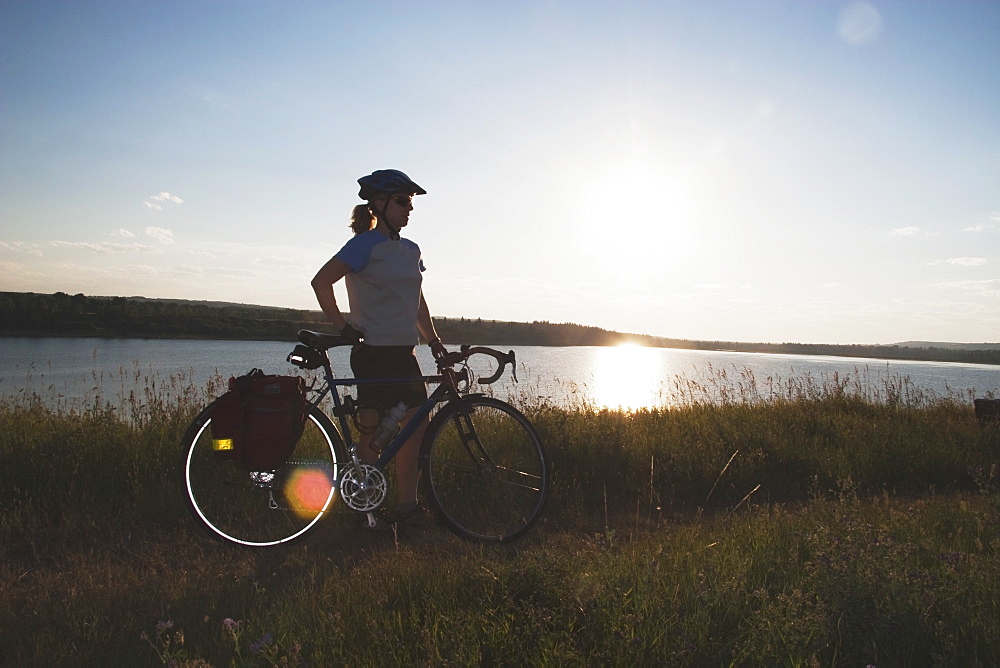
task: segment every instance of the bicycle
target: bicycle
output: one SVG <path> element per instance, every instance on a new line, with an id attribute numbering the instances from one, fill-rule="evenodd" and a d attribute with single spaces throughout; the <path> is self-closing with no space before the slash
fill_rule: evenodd
<path id="1" fill-rule="evenodd" d="M 418 380 L 438 385 L 413 416 L 386 445 L 374 466 L 360 462 L 351 424 L 356 431 L 358 404 L 347 391 L 342 399 L 337 389 L 369 383 L 412 382 L 419 379 L 337 379 L 332 371 L 329 349 L 355 343 L 340 336 L 300 329 L 296 348 L 287 360 L 303 370 L 323 369 L 323 380 L 317 388 L 314 378 L 304 429 L 289 459 L 271 471 L 248 471 L 214 453 L 210 428 L 215 401 L 202 410 L 187 430 L 183 440 L 183 479 L 186 501 L 196 520 L 215 538 L 238 545 L 260 547 L 286 544 L 302 538 L 333 511 L 338 498 L 351 511 L 366 514 L 366 522 L 374 526 L 374 514 L 389 494 L 385 468 L 422 421 L 433 414 L 419 449 L 420 491 L 439 522 L 461 538 L 478 543 L 506 543 L 522 537 L 541 516 L 549 490 L 549 468 L 542 441 L 528 418 L 508 403 L 471 390 L 468 358 L 480 354 L 492 357 L 499 366 L 493 375 L 475 380 L 484 386 L 498 380 L 509 363 L 516 381 L 515 355 L 480 346 L 466 346 L 437 360 L 439 373 Z M 332 419 L 319 405 L 329 396 L 333 404 Z"/>

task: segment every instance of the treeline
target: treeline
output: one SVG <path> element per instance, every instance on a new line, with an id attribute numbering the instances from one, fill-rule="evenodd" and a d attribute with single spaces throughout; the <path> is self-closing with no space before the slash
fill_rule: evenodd
<path id="1" fill-rule="evenodd" d="M 759 343 L 703 342 L 693 342 L 695 349 L 714 350 L 732 350 L 741 352 L 871 358 L 903 360 L 989 364 L 1000 364 L 1000 345 L 990 349 L 962 349 L 939 347 L 916 347 L 896 345 L 847 345 L 784 343 L 777 344 Z"/>
<path id="2" fill-rule="evenodd" d="M 322 315 L 316 312 L 249 306 L 119 297 L 89 297 L 79 293 L 72 296 L 59 292 L 54 294 L 8 293 L 0 293 L 0 333 L 7 335 L 82 336 L 134 338 L 193 338 L 247 340 L 294 340 L 299 328 L 316 328 L 322 321 Z"/>
<path id="3" fill-rule="evenodd" d="M 136 338 L 186 338 L 295 341 L 298 329 L 331 330 L 321 312 L 223 303 L 149 299 L 138 297 L 91 297 L 83 295 L 20 293 L 0 292 L 0 335 L 81 336 Z M 726 351 L 992 364 L 1000 364 L 1000 346 L 990 349 L 967 349 L 889 345 L 839 345 L 784 343 L 749 343 L 714 341 L 695 341 L 616 332 L 590 326 L 540 321 L 528 323 L 461 318 L 435 318 L 436 327 L 443 339 L 450 344 L 566 346 L 607 346 L 629 343 L 658 347 L 713 351 Z"/>
<path id="4" fill-rule="evenodd" d="M 586 346 L 608 346 L 615 345 L 628 341 L 641 342 L 648 345 L 652 337 L 627 335 L 594 327 L 571 324 L 555 324 L 547 322 L 533 322 L 529 323 L 459 318 L 435 318 L 435 326 L 439 334 L 446 342 L 494 345 Z"/>

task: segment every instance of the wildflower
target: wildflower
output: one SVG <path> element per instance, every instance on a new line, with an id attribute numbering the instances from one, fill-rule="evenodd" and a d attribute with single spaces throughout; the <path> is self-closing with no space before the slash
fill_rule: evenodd
<path id="1" fill-rule="evenodd" d="M 259 653 L 263 651 L 272 643 L 273 639 L 270 633 L 265 633 L 263 637 L 258 641 L 251 643 L 250 650 L 255 653 Z"/>
<path id="2" fill-rule="evenodd" d="M 227 617 L 222 622 L 223 626 L 228 630 L 235 631 L 239 629 L 241 622 L 232 619 Z"/>
<path id="3" fill-rule="evenodd" d="M 167 620 L 169 621 L 161 621 L 157 622 L 155 629 L 158 633 L 162 633 L 174 627 L 174 622 Z"/>

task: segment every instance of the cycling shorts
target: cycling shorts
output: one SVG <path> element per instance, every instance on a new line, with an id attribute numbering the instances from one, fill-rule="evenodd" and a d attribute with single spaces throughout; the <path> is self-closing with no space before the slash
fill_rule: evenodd
<path id="1" fill-rule="evenodd" d="M 351 350 L 351 367 L 355 377 L 359 379 L 394 378 L 419 378 L 423 376 L 415 356 L 413 346 L 374 346 L 363 344 L 357 344 Z M 376 408 L 387 410 L 402 401 L 411 409 L 419 406 L 428 398 L 426 386 L 420 379 L 412 382 L 382 384 L 384 383 L 358 384 L 357 389 L 358 402 L 365 408 Z"/>

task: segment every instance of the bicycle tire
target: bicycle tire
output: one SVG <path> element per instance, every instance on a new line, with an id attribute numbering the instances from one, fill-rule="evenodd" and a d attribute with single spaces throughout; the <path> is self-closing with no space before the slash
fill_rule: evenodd
<path id="1" fill-rule="evenodd" d="M 507 543 L 522 537 L 538 520 L 544 508 L 549 488 L 548 463 L 540 437 L 528 419 L 519 411 L 505 402 L 480 395 L 471 395 L 449 403 L 440 410 L 429 426 L 421 447 L 420 458 L 422 491 L 432 510 L 453 533 L 469 541 L 480 543 Z"/>
<path id="2" fill-rule="evenodd" d="M 301 538 L 329 512 L 337 495 L 336 481 L 347 459 L 342 437 L 328 417 L 314 406 L 308 414 L 302 435 L 289 459 L 273 471 L 252 472 L 238 466 L 235 460 L 222 458 L 213 450 L 210 426 L 214 401 L 198 415 L 188 429 L 183 440 L 182 480 L 187 504 L 195 519 L 212 537 L 229 543 L 256 548 L 290 543 Z"/>

